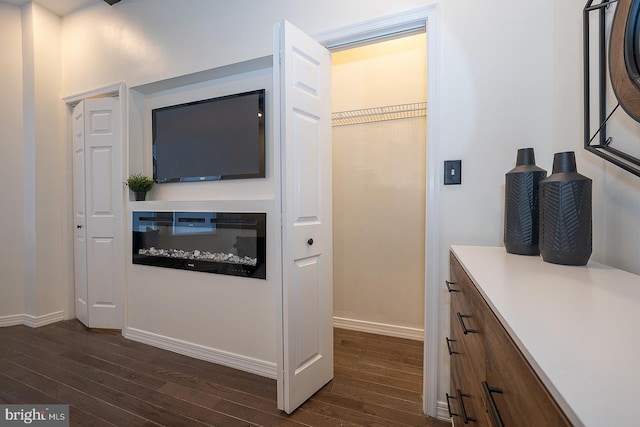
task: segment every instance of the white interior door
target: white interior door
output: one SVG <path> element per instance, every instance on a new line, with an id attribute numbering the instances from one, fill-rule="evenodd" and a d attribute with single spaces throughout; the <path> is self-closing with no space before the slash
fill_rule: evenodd
<path id="1" fill-rule="evenodd" d="M 85 158 L 84 135 L 84 100 L 74 107 L 72 116 L 73 148 L 73 188 L 74 230 L 74 254 L 75 304 L 76 316 L 83 324 L 88 325 L 88 288 L 87 284 L 86 237 L 85 192 Z"/>
<path id="2" fill-rule="evenodd" d="M 278 80 L 274 86 L 280 89 L 280 134 L 283 224 L 282 229 L 283 277 L 283 386 L 278 389 L 284 395 L 278 400 L 280 408 L 290 413 L 333 378 L 332 224 L 331 187 L 331 56 L 328 50 L 288 22 L 279 23 L 278 36 L 280 67 L 274 71 Z"/>
<path id="3" fill-rule="evenodd" d="M 75 233 L 76 317 L 89 327 L 121 329 L 123 322 L 122 300 L 124 277 L 124 264 L 122 256 L 122 160 L 120 107 L 116 97 L 86 99 L 74 108 L 74 197 Z"/>

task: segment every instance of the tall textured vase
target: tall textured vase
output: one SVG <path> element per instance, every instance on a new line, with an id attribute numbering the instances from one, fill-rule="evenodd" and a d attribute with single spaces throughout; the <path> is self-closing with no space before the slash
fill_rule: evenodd
<path id="1" fill-rule="evenodd" d="M 538 243 L 539 239 L 539 184 L 547 175 L 546 171 L 536 166 L 533 148 L 524 148 L 517 151 L 516 167 L 505 175 L 505 202 L 504 225 L 504 245 L 508 253 L 524 255 L 539 255 L 539 249 Z"/>
<path id="2" fill-rule="evenodd" d="M 586 265 L 592 253 L 592 180 L 576 172 L 575 152 L 563 152 L 554 154 L 552 175 L 540 183 L 540 252 L 544 261 L 557 264 L 570 265 Z"/>

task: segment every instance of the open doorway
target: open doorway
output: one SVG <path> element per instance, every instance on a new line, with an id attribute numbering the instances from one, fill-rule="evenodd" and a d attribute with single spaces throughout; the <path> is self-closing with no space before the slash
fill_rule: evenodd
<path id="1" fill-rule="evenodd" d="M 426 148 L 427 54 L 426 32 L 421 32 L 387 38 L 332 52 L 333 160 L 334 325 L 341 328 L 422 342 L 424 336 L 425 294 L 425 260 Z M 388 341 L 390 348 L 386 350 L 384 340 L 376 347 L 384 359 L 386 351 L 397 362 L 402 348 L 405 356 L 400 364 L 386 365 L 388 371 L 422 389 L 422 344 L 406 345 L 401 341 Z M 348 336 L 344 339 L 358 340 L 357 336 Z M 366 349 L 358 347 L 357 351 L 363 353 Z"/>
<path id="2" fill-rule="evenodd" d="M 441 28 L 440 9 L 438 3 L 428 6 L 378 18 L 316 34 L 313 38 L 333 52 L 391 35 L 407 34 L 411 32 L 426 31 L 428 73 L 424 76 L 428 86 L 427 102 L 429 107 L 427 134 L 428 142 L 425 162 L 427 166 L 426 215 L 426 247 L 425 296 L 423 358 L 423 409 L 425 414 L 443 419 L 447 418 L 446 405 L 443 398 L 448 382 L 447 360 L 440 341 L 440 312 L 442 285 L 445 275 L 443 268 L 444 256 L 441 249 L 440 224 L 441 210 L 441 163 L 440 146 L 442 141 L 441 86 Z"/>
<path id="3" fill-rule="evenodd" d="M 334 298 L 334 320 L 343 327 L 394 336 L 422 340 L 424 319 L 426 140 L 426 34 L 422 33 L 386 40 L 332 53 L 333 155 Z"/>

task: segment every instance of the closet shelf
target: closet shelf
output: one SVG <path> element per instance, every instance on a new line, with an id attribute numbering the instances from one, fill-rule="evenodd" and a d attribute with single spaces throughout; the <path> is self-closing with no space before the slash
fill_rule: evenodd
<path id="1" fill-rule="evenodd" d="M 332 113 L 332 127 L 367 123 L 417 117 L 426 116 L 427 112 L 427 102 L 420 102 L 418 103 L 411 103 L 354 110 L 337 112 Z"/>

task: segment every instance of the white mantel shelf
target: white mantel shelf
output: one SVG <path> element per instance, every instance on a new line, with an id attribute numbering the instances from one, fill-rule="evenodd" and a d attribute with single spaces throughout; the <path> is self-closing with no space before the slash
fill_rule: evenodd
<path id="1" fill-rule="evenodd" d="M 486 300 L 571 421 L 577 426 L 598 427 L 638 425 L 639 414 L 638 399 L 640 395 L 640 276 L 591 261 L 587 266 L 564 266 L 546 263 L 539 257 L 508 254 L 503 247 L 451 246 L 453 251 Z"/>

